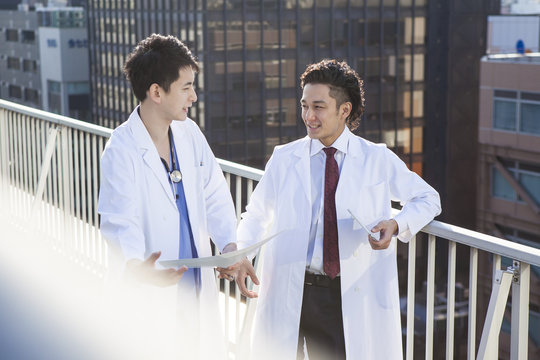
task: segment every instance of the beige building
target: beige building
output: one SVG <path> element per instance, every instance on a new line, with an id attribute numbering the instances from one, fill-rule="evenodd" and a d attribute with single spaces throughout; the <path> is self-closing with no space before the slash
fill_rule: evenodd
<path id="1" fill-rule="evenodd" d="M 540 52 L 523 55 L 513 54 L 486 56 L 481 60 L 479 110 L 479 161 L 477 190 L 477 230 L 489 234 L 516 242 L 540 248 Z M 529 358 L 540 358 L 540 268 L 532 267 L 531 273 Z M 479 290 L 480 307 L 487 308 L 491 289 L 490 282 L 493 259 L 487 257 L 482 260 L 480 275 L 484 279 L 478 282 L 486 287 Z M 509 358 L 509 327 L 505 317 L 501 334 L 500 358 Z M 511 264 L 510 259 L 502 259 L 503 268 Z"/>

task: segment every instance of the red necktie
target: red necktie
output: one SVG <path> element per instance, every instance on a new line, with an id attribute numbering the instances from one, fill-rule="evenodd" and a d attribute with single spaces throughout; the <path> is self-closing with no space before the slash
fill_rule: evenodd
<path id="1" fill-rule="evenodd" d="M 339 169 L 334 156 L 336 149 L 332 147 L 323 149 L 326 154 L 325 179 L 324 204 L 324 222 L 323 261 L 323 265 L 324 271 L 332 280 L 339 274 L 340 270 L 338 238 L 337 219 L 335 201 L 335 193 L 339 178 Z"/>

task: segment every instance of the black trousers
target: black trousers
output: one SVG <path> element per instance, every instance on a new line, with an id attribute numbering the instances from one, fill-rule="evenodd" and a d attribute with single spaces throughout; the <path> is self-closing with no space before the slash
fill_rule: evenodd
<path id="1" fill-rule="evenodd" d="M 304 359 L 304 340 L 305 342 L 309 360 L 345 359 L 345 347 L 343 327 L 341 296 L 340 277 L 336 277 L 333 281 L 328 276 L 316 275 L 306 273 L 299 331 L 298 351 L 297 359 Z"/>

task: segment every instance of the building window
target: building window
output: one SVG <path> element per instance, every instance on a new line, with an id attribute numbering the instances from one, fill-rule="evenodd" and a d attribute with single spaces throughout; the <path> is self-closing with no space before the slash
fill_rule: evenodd
<path id="1" fill-rule="evenodd" d="M 38 103 L 38 91 L 34 89 L 31 89 L 27 88 L 24 90 L 25 100 L 26 101 L 37 105 Z"/>
<path id="2" fill-rule="evenodd" d="M 8 57 L 7 61 L 7 65 L 8 69 L 16 70 L 20 70 L 20 62 L 19 58 L 9 57 Z"/>
<path id="3" fill-rule="evenodd" d="M 493 125 L 494 129 L 515 132 L 532 135 L 540 135 L 540 93 L 533 93 L 505 90 L 495 90 L 493 102 Z"/>
<path id="4" fill-rule="evenodd" d="M 22 42 L 25 43 L 34 43 L 35 41 L 35 32 L 32 30 L 22 30 L 21 34 L 22 36 Z"/>
<path id="5" fill-rule="evenodd" d="M 9 95 L 11 98 L 20 99 L 22 98 L 22 91 L 20 86 L 13 85 L 9 85 Z"/>
<path id="6" fill-rule="evenodd" d="M 5 35 L 6 37 L 6 41 L 17 42 L 18 40 L 18 31 L 15 29 L 6 29 Z"/>
<path id="7" fill-rule="evenodd" d="M 35 73 L 37 70 L 37 65 L 35 60 L 31 60 L 25 59 L 23 61 L 23 71 L 27 72 L 31 72 Z"/>
<path id="8" fill-rule="evenodd" d="M 540 165 L 526 163 L 515 161 L 503 161 L 505 167 L 521 185 L 534 200 L 538 204 L 540 204 Z M 492 196 L 505 199 L 512 201 L 522 201 L 508 181 L 503 176 L 494 166 L 492 169 Z"/>
<path id="9" fill-rule="evenodd" d="M 508 200 L 515 201 L 517 198 L 516 193 L 510 184 L 498 170 L 494 166 L 492 169 L 492 196 Z"/>

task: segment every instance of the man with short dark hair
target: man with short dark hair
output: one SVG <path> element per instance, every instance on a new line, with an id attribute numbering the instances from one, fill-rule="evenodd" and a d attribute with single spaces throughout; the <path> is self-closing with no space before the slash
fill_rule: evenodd
<path id="1" fill-rule="evenodd" d="M 176 37 L 153 34 L 139 43 L 125 63 L 124 71 L 140 104 L 132 113 L 127 121 L 115 129 L 103 153 L 101 161 L 101 185 L 98 209 L 101 216 L 101 231 L 110 246 L 110 252 L 124 274 L 137 283 L 143 283 L 155 287 L 177 286 L 178 321 L 184 333 L 190 333 L 189 354 L 205 358 L 208 351 L 219 349 L 223 339 L 202 336 L 218 333 L 220 320 L 217 301 L 218 291 L 213 269 L 163 268 L 156 263 L 157 258 L 168 259 L 190 258 L 212 256 L 209 237 L 222 253 L 236 246 L 236 217 L 230 192 L 222 172 L 204 136 L 196 124 L 188 118 L 188 111 L 197 99 L 194 87 L 195 75 L 199 67 L 189 49 Z M 236 266 L 250 273 L 257 282 L 250 263 L 245 261 Z M 216 346 L 209 347 L 207 342 L 212 342 Z M 179 349 L 187 356 L 186 349 Z"/>
<path id="2" fill-rule="evenodd" d="M 325 60 L 308 66 L 301 78 L 303 93 L 301 101 L 302 113 L 308 136 L 288 144 L 276 147 L 263 176 L 253 193 L 238 228 L 238 243 L 245 247 L 269 235 L 280 233 L 267 246 L 263 259 L 260 296 L 257 304 L 252 344 L 252 359 L 275 358 L 283 359 L 304 358 L 304 345 L 310 359 L 398 359 L 402 357 L 400 317 L 395 236 L 405 242 L 441 212 L 438 194 L 383 144 L 375 144 L 356 136 L 350 131 L 357 127 L 365 106 L 363 80 L 344 62 Z M 404 208 L 393 218 L 391 214 L 391 200 L 402 202 Z M 243 282 L 247 275 L 236 271 L 237 282 Z"/>

